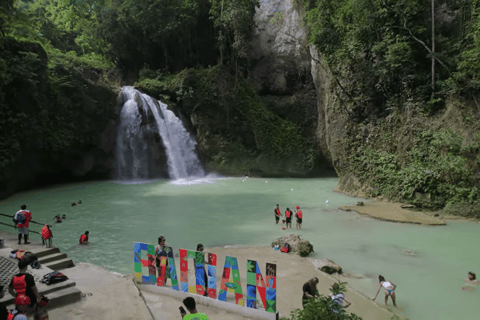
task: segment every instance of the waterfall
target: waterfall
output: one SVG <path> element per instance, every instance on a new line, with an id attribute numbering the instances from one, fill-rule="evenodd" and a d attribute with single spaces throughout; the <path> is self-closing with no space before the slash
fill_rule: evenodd
<path id="1" fill-rule="evenodd" d="M 117 178 L 122 180 L 127 179 L 145 179 L 157 177 L 161 170 L 156 162 L 161 156 L 163 146 L 166 156 L 169 176 L 173 179 L 178 179 L 204 176 L 204 171 L 195 151 L 196 141 L 188 132 L 179 118 L 162 103 L 136 90 L 132 87 L 127 86 L 122 88 L 121 98 L 123 102 L 117 136 Z M 154 139 L 159 136 L 162 140 Z"/>

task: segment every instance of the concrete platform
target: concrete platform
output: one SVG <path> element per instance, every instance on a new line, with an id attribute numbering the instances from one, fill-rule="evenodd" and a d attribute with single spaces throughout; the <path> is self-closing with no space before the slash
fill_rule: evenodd
<path id="1" fill-rule="evenodd" d="M 38 270 L 28 267 L 27 272 L 31 274 L 35 278 L 35 283 L 40 295 L 46 295 L 50 300 L 47 310 L 53 308 L 81 300 L 81 291 L 75 288 L 76 284 L 74 281 L 70 280 L 55 284 L 47 285 L 40 282 L 44 275 L 57 270 L 74 265 L 72 260 L 68 258 L 65 253 L 61 253 L 59 249 L 55 247 L 49 248 L 42 247 L 41 243 L 31 240 L 29 245 L 24 244 L 18 245 L 17 235 L 0 231 L 0 239 L 5 239 L 4 247 L 0 249 L 0 284 L 7 288 L 13 276 L 19 272 L 18 266 L 18 259 L 10 257 L 11 251 L 18 249 L 22 249 L 34 253 L 39 259 L 41 266 Z M 13 308 L 14 297 L 9 294 L 6 289 L 5 296 L 0 302 L 5 302 L 8 308 Z M 68 272 L 62 271 L 64 274 L 68 276 Z"/>

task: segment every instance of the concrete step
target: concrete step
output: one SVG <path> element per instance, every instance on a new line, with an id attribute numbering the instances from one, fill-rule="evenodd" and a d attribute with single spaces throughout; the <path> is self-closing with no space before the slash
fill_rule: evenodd
<path id="1" fill-rule="evenodd" d="M 62 291 L 66 289 L 71 288 L 76 286 L 75 282 L 70 280 L 66 280 L 66 281 L 54 284 L 48 285 L 38 282 L 35 283 L 36 286 L 40 295 L 44 295 L 50 298 L 50 295 L 58 291 Z M 0 299 L 0 302 L 7 304 L 13 304 L 14 300 L 14 297 L 9 294 L 5 294 L 5 297 L 2 299 Z"/>
<path id="2" fill-rule="evenodd" d="M 67 254 L 65 253 L 59 252 L 57 253 L 51 254 L 43 256 L 38 258 L 39 263 L 42 264 L 67 258 Z"/>
<path id="3" fill-rule="evenodd" d="M 49 303 L 47 307 L 47 310 L 79 301 L 81 298 L 81 292 L 78 288 L 74 287 L 69 287 L 44 295 L 49 299 Z M 6 304 L 8 309 L 14 309 L 15 307 L 12 301 Z"/>
<path id="4" fill-rule="evenodd" d="M 41 247 L 39 248 L 37 250 L 37 248 L 29 250 L 30 251 L 35 254 L 38 258 L 53 254 L 61 252 L 60 251 L 57 247 L 47 248 Z"/>
<path id="5" fill-rule="evenodd" d="M 81 292 L 78 288 L 74 287 L 70 287 L 62 290 L 56 291 L 46 295 L 50 300 L 49 302 L 48 309 L 69 304 L 81 300 Z"/>
<path id="6" fill-rule="evenodd" d="M 74 266 L 73 260 L 69 258 L 65 258 L 63 259 L 49 262 L 42 264 L 43 267 L 47 267 L 53 270 L 57 271 L 62 269 L 69 268 Z"/>

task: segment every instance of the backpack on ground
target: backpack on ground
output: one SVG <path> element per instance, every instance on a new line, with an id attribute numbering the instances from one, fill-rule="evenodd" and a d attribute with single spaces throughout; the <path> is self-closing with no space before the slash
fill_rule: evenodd
<path id="1" fill-rule="evenodd" d="M 57 271 L 55 271 L 44 275 L 42 280 L 40 280 L 40 282 L 45 284 L 48 285 L 57 283 L 65 281 L 69 278 L 68 277 L 62 273 Z"/>
<path id="2" fill-rule="evenodd" d="M 288 253 L 290 249 L 290 245 L 287 243 L 285 243 L 283 247 L 282 247 L 280 251 L 283 252 Z"/>
<path id="3" fill-rule="evenodd" d="M 30 263 L 32 263 L 37 260 L 38 260 L 38 257 L 33 253 L 28 251 L 26 252 L 25 252 L 22 258 L 22 260 L 26 260 Z"/>

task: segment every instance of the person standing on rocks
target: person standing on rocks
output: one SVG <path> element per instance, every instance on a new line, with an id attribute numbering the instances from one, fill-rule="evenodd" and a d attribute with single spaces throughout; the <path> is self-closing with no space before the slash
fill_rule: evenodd
<path id="1" fill-rule="evenodd" d="M 295 216 L 296 218 L 296 229 L 302 229 L 302 223 L 303 213 L 299 206 L 296 206 Z"/>
<path id="2" fill-rule="evenodd" d="M 282 216 L 279 208 L 279 204 L 276 204 L 276 207 L 274 208 L 274 212 L 276 224 L 278 224 L 281 216 Z"/>
<path id="3" fill-rule="evenodd" d="M 303 308 L 305 308 L 305 304 L 316 297 L 318 297 L 318 292 L 316 286 L 319 282 L 318 278 L 314 277 L 307 282 L 303 285 L 303 289 L 302 304 Z"/>
<path id="4" fill-rule="evenodd" d="M 18 235 L 18 244 L 21 244 L 22 233 L 23 234 L 24 242 L 24 244 L 30 244 L 30 242 L 28 242 L 28 231 L 29 223 L 32 219 L 31 212 L 25 208 L 27 208 L 27 207 L 24 203 L 21 207 L 21 210 L 17 211 L 17 212 L 14 217 L 14 221 L 16 221 L 19 234 Z"/>
<path id="5" fill-rule="evenodd" d="M 291 222 L 293 213 L 288 207 L 285 212 L 286 222 L 286 229 L 291 228 Z"/>

